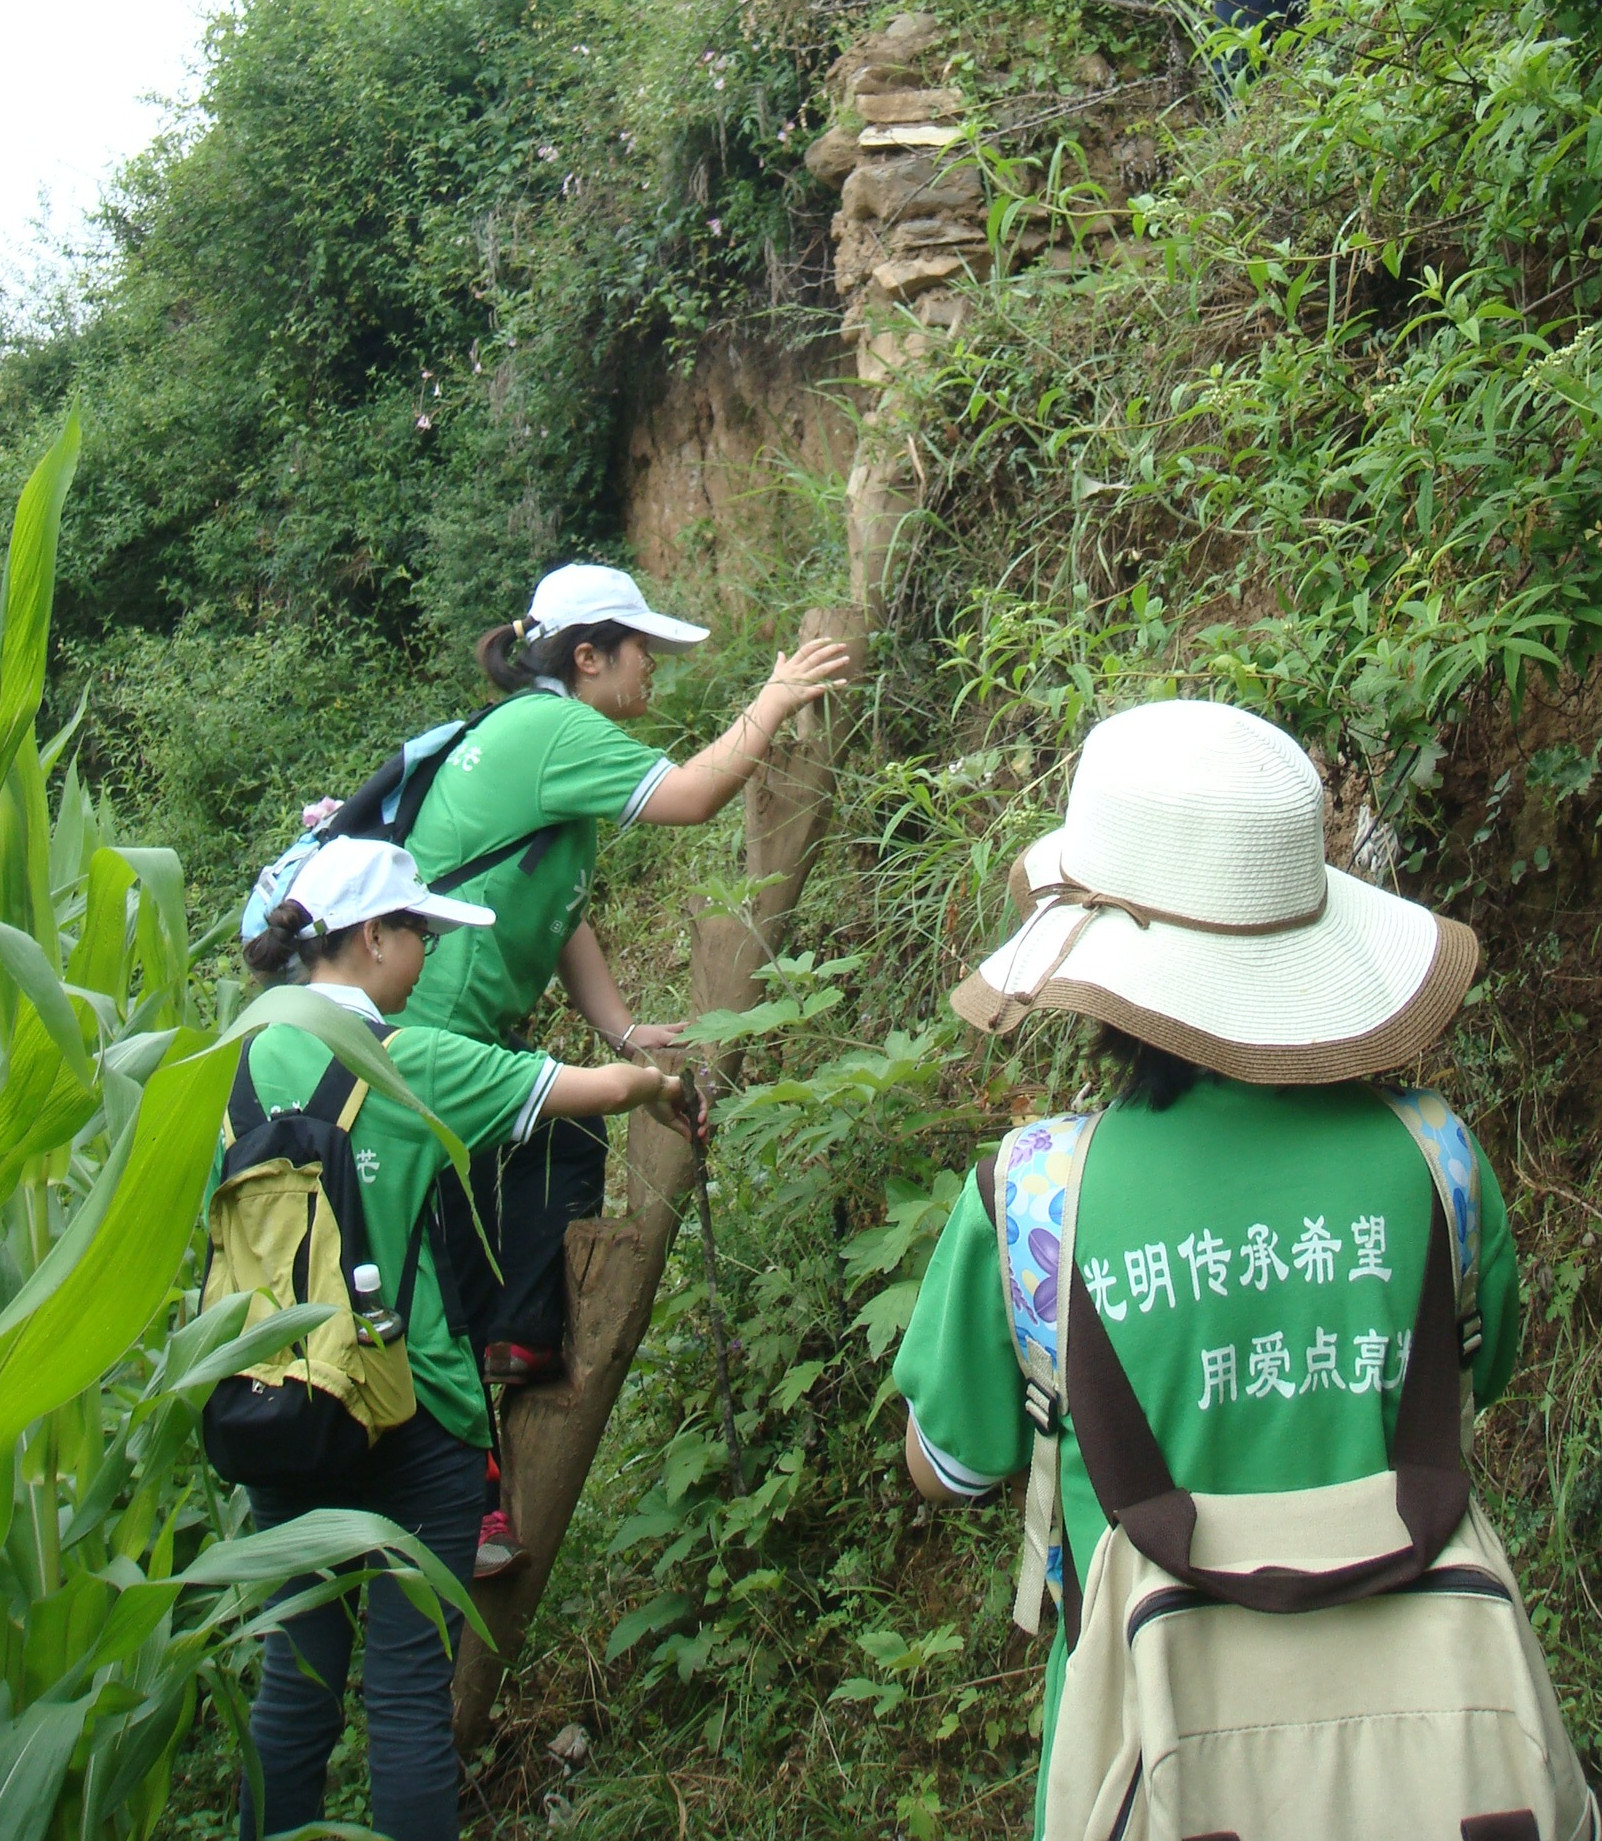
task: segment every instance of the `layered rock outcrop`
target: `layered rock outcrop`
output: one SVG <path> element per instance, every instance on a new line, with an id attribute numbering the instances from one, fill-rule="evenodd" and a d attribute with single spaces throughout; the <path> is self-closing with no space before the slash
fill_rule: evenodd
<path id="1" fill-rule="evenodd" d="M 1131 113 L 1149 112 L 1174 79 L 1121 77 L 1099 54 L 1083 58 L 1070 90 L 989 111 L 983 141 L 1014 151 L 1043 132 L 1073 132 L 1081 148 L 1073 203 L 1023 200 L 1002 251 L 989 232 L 991 202 L 966 122 L 976 102 L 954 79 L 947 29 L 931 15 L 903 14 L 846 50 L 827 75 L 834 118 L 805 155 L 812 174 L 841 193 L 833 223 L 836 286 L 843 308 L 841 332 L 853 352 L 858 381 L 870 390 L 847 494 L 854 598 L 873 621 L 883 613 L 898 535 L 919 504 L 917 454 L 882 439 L 896 384 L 906 365 L 922 362 L 963 315 L 960 282 L 987 277 L 995 263 L 1041 262 L 1059 270 L 1076 271 L 1109 259 L 1130 197 L 1158 176 L 1158 149 L 1152 133 L 1131 125 Z"/>

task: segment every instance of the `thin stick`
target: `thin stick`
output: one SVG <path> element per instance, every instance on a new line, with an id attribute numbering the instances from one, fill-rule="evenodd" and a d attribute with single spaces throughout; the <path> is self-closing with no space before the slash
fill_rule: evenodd
<path id="1" fill-rule="evenodd" d="M 717 1295 L 715 1246 L 708 1189 L 707 1148 L 700 1131 L 700 1101 L 693 1075 L 687 1065 L 680 1073 L 686 1114 L 690 1122 L 696 1195 L 701 1228 L 709 1317 L 713 1340 L 730 1481 L 736 1495 L 747 1494 L 742 1452 L 737 1431 L 729 1370 L 727 1343 Z"/>

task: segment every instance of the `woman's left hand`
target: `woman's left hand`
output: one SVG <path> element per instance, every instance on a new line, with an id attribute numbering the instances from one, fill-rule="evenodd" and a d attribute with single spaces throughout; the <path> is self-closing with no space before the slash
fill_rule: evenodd
<path id="1" fill-rule="evenodd" d="M 626 1052 L 653 1055 L 658 1052 L 676 1047 L 680 1037 L 688 1025 L 684 1021 L 672 1024 L 637 1024 L 629 1034 Z"/>

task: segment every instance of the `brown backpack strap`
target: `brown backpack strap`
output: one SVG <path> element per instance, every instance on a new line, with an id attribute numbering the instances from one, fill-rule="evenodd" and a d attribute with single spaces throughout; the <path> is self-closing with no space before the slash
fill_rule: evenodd
<path id="1" fill-rule="evenodd" d="M 1135 1548 L 1170 1574 L 1217 1599 L 1268 1612 L 1304 1611 L 1353 1602 L 1409 1582 L 1428 1570 L 1468 1510 L 1469 1482 L 1459 1448 L 1458 1350 L 1451 1245 L 1438 1199 L 1432 1210 L 1429 1247 L 1392 1450 L 1397 1510 L 1411 1545 L 1328 1571 L 1309 1572 L 1271 1566 L 1242 1574 L 1192 1566 L 1190 1557 L 1198 1510 L 1190 1492 L 1176 1487 L 1161 1449 L 1076 1268 L 1071 1276 L 1074 1331 L 1068 1350 L 1067 1388 L 1073 1424 L 1089 1477 L 1107 1520 L 1121 1524 Z"/>

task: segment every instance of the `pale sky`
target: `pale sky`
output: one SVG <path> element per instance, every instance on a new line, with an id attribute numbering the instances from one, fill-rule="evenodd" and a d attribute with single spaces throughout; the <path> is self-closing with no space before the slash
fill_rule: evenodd
<path id="1" fill-rule="evenodd" d="M 50 239 L 75 238 L 109 171 L 147 144 L 164 124 L 167 111 L 149 96 L 193 98 L 206 19 L 224 8 L 224 0 L 3 0 L 0 6 L 7 81 L 0 113 L 0 286 L 32 271 L 38 263 L 39 239 L 31 221 L 39 217 L 41 187 L 47 196 Z"/>

